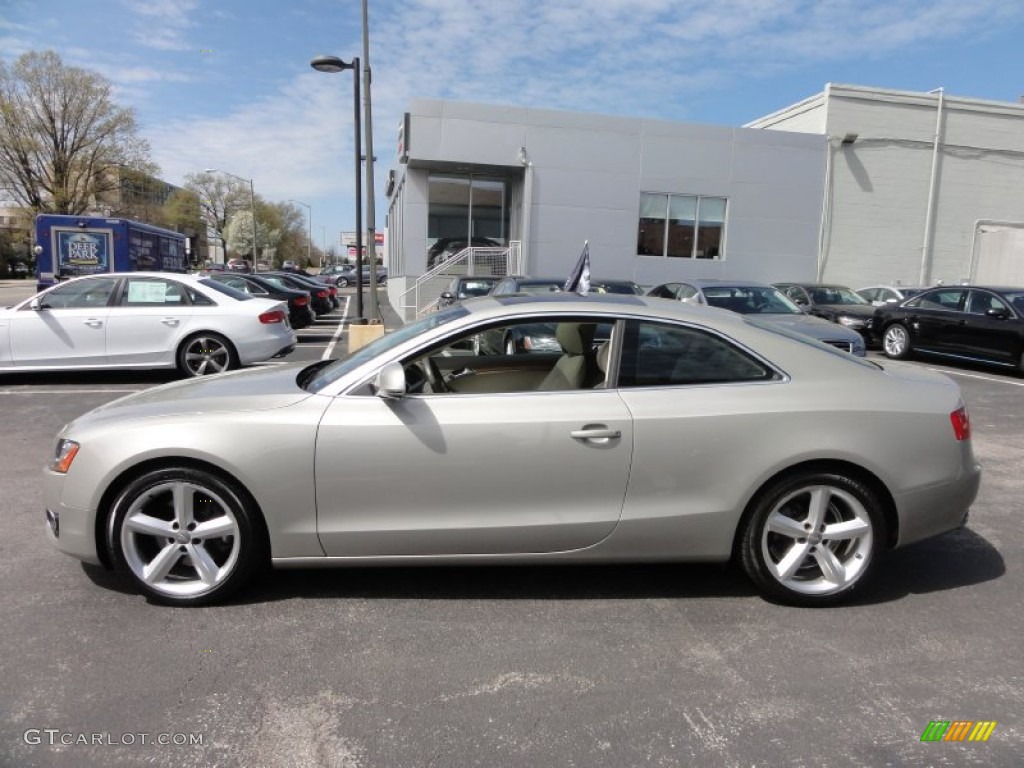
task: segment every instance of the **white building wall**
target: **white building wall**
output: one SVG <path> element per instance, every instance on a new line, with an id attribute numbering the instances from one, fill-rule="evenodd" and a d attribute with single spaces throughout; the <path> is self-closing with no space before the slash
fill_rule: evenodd
<path id="1" fill-rule="evenodd" d="M 918 283 L 921 278 L 939 94 L 892 91 L 830 84 L 822 94 L 749 124 L 754 127 L 793 130 L 813 126 L 817 117 L 831 149 L 830 184 L 823 249 L 823 279 L 856 286 L 880 282 Z M 1024 221 L 1024 105 L 943 96 L 940 150 L 936 175 L 932 235 L 925 270 L 925 281 L 955 283 L 969 279 L 977 220 Z M 855 143 L 843 145 L 842 138 L 855 133 Z"/>
<path id="2" fill-rule="evenodd" d="M 529 237 L 525 247 L 528 272 L 537 275 L 566 275 L 577 258 L 585 239 L 589 241 L 594 276 L 631 279 L 646 285 L 688 277 L 729 277 L 770 280 L 813 278 L 817 261 L 823 193 L 825 142 L 820 136 L 536 109 L 418 100 L 411 107 L 404 227 L 405 262 L 411 275 L 422 271 L 424 264 L 415 261 L 425 249 L 427 206 L 426 178 L 430 168 L 460 170 L 471 166 L 523 170 L 518 151 L 523 146 L 532 165 L 532 200 Z M 636 255 L 640 192 L 708 195 L 729 198 L 724 260 L 669 259 Z"/>

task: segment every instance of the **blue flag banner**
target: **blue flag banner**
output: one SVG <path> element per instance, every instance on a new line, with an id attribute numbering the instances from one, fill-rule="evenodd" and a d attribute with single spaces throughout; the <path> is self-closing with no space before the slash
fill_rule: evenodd
<path id="1" fill-rule="evenodd" d="M 563 286 L 563 290 L 567 292 L 574 291 L 581 295 L 588 295 L 590 288 L 590 281 L 591 275 L 589 249 L 589 241 L 585 241 L 583 249 L 569 277 Z"/>

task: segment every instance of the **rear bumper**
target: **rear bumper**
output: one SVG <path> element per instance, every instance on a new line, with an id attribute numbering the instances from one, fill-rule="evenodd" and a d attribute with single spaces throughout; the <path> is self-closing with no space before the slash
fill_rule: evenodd
<path id="1" fill-rule="evenodd" d="M 900 530 L 896 547 L 901 547 L 961 527 L 966 521 L 970 507 L 977 495 L 980 486 L 981 466 L 975 463 L 953 481 L 924 489 L 920 489 L 896 500 L 899 511 Z"/>

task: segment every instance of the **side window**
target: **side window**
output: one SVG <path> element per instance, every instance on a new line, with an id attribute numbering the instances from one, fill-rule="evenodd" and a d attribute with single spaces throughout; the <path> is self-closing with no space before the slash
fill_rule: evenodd
<path id="1" fill-rule="evenodd" d="M 252 293 L 249 285 L 246 281 L 233 277 L 226 276 L 218 279 L 218 281 L 222 283 L 245 293 Z"/>
<path id="2" fill-rule="evenodd" d="M 888 297 L 882 295 L 882 289 L 867 289 L 859 291 L 860 295 L 866 300 L 871 302 L 878 301 L 883 301 Z"/>
<path id="3" fill-rule="evenodd" d="M 968 293 L 968 299 L 965 311 L 971 314 L 983 315 L 992 310 L 1002 312 L 1009 314 L 1009 309 L 1004 302 L 994 295 L 987 292 L 973 290 Z"/>
<path id="4" fill-rule="evenodd" d="M 955 311 L 959 309 L 964 292 L 962 289 L 946 289 L 932 291 L 922 296 L 917 305 L 924 309 Z"/>
<path id="5" fill-rule="evenodd" d="M 216 306 L 216 302 L 196 290 L 191 286 L 185 285 L 183 288 L 192 305 L 197 306 Z"/>
<path id="6" fill-rule="evenodd" d="M 697 296 L 697 291 L 693 286 L 683 283 L 685 284 L 679 284 L 676 296 L 680 301 L 685 301 L 693 299 Z"/>
<path id="7" fill-rule="evenodd" d="M 631 321 L 626 324 L 618 382 L 619 387 L 667 386 L 712 383 L 766 381 L 776 377 L 773 371 L 727 340 L 709 332 L 694 328 L 646 321 Z"/>
<path id="8" fill-rule="evenodd" d="M 86 279 L 63 284 L 58 286 L 46 294 L 40 300 L 42 306 L 53 309 L 60 309 L 93 308 L 106 306 L 119 278 L 112 277 Z"/>
<path id="9" fill-rule="evenodd" d="M 175 281 L 156 278 L 128 278 L 120 298 L 120 306 L 180 306 L 188 304 L 183 286 Z"/>
<path id="10" fill-rule="evenodd" d="M 674 283 L 658 286 L 650 291 L 649 295 L 653 297 L 671 299 L 675 298 L 675 294 L 678 284 Z"/>

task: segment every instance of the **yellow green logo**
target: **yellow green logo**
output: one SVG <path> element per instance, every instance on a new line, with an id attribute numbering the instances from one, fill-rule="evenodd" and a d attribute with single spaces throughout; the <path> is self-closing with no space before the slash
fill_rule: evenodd
<path id="1" fill-rule="evenodd" d="M 967 741 L 984 742 L 988 740 L 997 724 L 997 721 L 976 721 L 959 720 L 955 721 L 930 721 L 920 738 L 922 742 L 952 741 L 960 742 Z"/>

